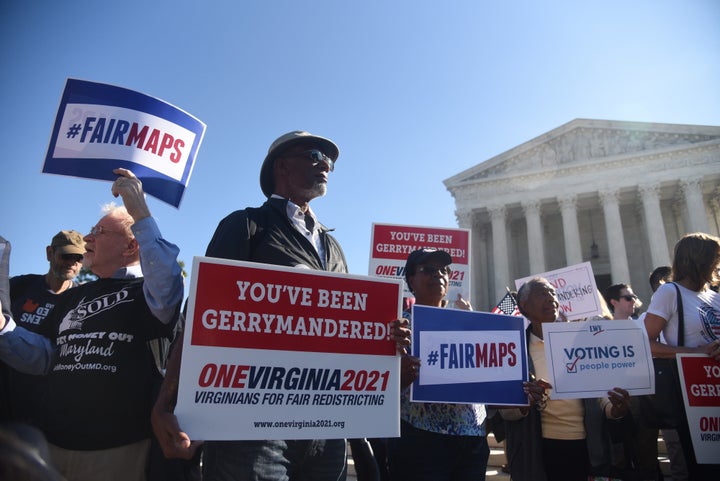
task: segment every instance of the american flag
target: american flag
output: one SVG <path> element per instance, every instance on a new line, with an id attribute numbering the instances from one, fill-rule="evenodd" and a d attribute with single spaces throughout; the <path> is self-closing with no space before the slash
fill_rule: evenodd
<path id="1" fill-rule="evenodd" d="M 500 301 L 495 308 L 493 308 L 491 312 L 497 314 L 502 314 L 514 316 L 519 316 L 520 314 L 516 303 L 514 298 L 509 291 Z"/>

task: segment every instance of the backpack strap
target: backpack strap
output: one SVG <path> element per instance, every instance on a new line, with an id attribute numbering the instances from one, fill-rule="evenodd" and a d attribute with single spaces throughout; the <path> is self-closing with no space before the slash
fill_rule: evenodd
<path id="1" fill-rule="evenodd" d="M 245 209 L 247 216 L 249 243 L 248 260 L 252 260 L 255 252 L 265 235 L 267 224 L 267 213 L 261 208 L 249 207 Z"/>
<path id="2" fill-rule="evenodd" d="M 673 282 L 677 295 L 677 302 L 678 324 L 678 346 L 684 346 L 684 320 L 683 309 L 682 296 L 679 288 L 677 284 Z"/>

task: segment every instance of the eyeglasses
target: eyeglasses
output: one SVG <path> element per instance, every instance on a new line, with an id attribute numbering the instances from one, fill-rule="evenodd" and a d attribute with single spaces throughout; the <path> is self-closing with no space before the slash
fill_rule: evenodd
<path id="1" fill-rule="evenodd" d="M 91 235 L 96 236 L 94 237 L 107 233 L 119 233 L 119 232 L 106 229 L 101 225 L 96 225 L 92 227 L 91 226 L 89 233 Z"/>
<path id="2" fill-rule="evenodd" d="M 425 265 L 417 267 L 417 272 L 421 272 L 428 275 L 433 276 L 437 274 L 448 277 L 451 275 L 452 271 L 449 266 L 440 267 L 429 265 Z"/>
<path id="3" fill-rule="evenodd" d="M 327 163 L 330 172 L 334 171 L 334 167 L 335 161 L 326 155 L 321 151 L 317 149 L 312 149 L 293 154 L 290 155 L 297 157 L 304 157 L 310 159 L 313 167 L 317 166 L 321 162 Z"/>
<path id="4" fill-rule="evenodd" d="M 75 263 L 82 262 L 84 257 L 82 256 L 84 255 L 76 254 L 61 254 L 61 258 L 65 261 L 72 261 Z"/>
<path id="5" fill-rule="evenodd" d="M 633 302 L 637 300 L 638 299 L 637 296 L 633 295 L 623 295 L 619 297 L 629 302 Z"/>

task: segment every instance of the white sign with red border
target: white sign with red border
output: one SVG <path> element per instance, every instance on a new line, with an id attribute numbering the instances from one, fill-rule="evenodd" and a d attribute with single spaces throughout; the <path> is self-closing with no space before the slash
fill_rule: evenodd
<path id="1" fill-rule="evenodd" d="M 586 262 L 555 270 L 537 274 L 515 280 L 517 290 L 526 282 L 535 277 L 543 277 L 555 288 L 560 310 L 568 320 L 584 319 L 602 315 L 602 306 L 600 300 L 600 295 L 597 289 L 591 263 Z"/>
<path id="2" fill-rule="evenodd" d="M 446 251 L 453 257 L 453 263 L 451 267 L 453 271 L 445 298 L 450 301 L 456 300 L 459 294 L 464 299 L 470 299 L 471 286 L 470 245 L 470 229 L 428 227 L 374 223 L 372 227 L 370 260 L 369 265 L 369 275 L 385 278 L 400 279 L 404 284 L 405 272 L 405 265 L 408 255 L 415 250 L 423 248 L 434 248 Z M 405 297 L 413 297 L 405 285 L 404 292 Z"/>
<path id="3" fill-rule="evenodd" d="M 394 343 L 389 336 L 389 323 L 400 316 L 402 287 L 398 281 L 195 256 L 186 325 L 176 414 L 182 427 L 194 440 L 307 439 L 399 436 L 399 360 Z"/>

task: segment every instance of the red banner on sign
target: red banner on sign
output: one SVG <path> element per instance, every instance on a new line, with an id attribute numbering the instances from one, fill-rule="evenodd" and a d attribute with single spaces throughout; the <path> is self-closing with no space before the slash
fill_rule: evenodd
<path id="1" fill-rule="evenodd" d="M 372 257 L 376 259 L 391 259 L 405 261 L 410 253 L 415 250 L 427 247 L 431 247 L 447 251 L 452 257 L 454 263 L 467 265 L 469 261 L 469 235 L 468 231 L 456 229 L 446 229 L 431 227 L 400 226 L 394 225 L 374 224 L 373 236 Z"/>
<path id="2" fill-rule="evenodd" d="M 681 365 L 684 376 L 684 381 L 687 393 L 689 406 L 696 407 L 720 407 L 720 364 L 716 361 L 709 357 L 683 357 Z"/>

